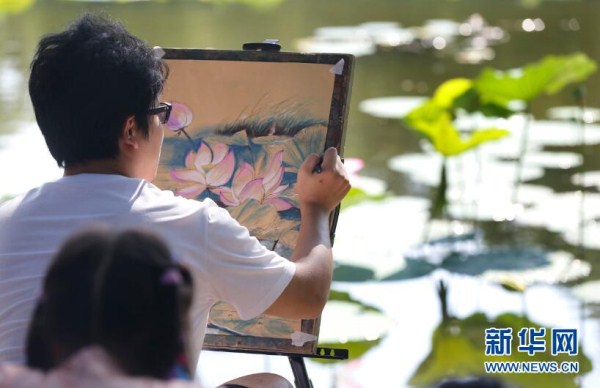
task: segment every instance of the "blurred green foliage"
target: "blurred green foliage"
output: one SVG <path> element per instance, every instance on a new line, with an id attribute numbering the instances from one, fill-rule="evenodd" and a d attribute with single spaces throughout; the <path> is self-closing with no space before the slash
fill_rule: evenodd
<path id="1" fill-rule="evenodd" d="M 562 90 L 567 85 L 584 81 L 598 69 L 596 63 L 583 53 L 572 53 L 574 54 L 560 56 L 550 55 L 544 57 L 540 61 L 528 64 L 521 68 L 507 71 L 501 71 L 491 68 L 485 68 L 474 82 L 474 86 L 478 93 L 482 103 L 493 103 L 506 107 L 511 101 L 520 100 L 529 103 L 542 94 L 555 94 Z"/>
<path id="2" fill-rule="evenodd" d="M 36 0 L 0 0 L 0 14 L 5 14 L 18 13 L 26 10 L 34 4 Z"/>
<path id="3" fill-rule="evenodd" d="M 219 5 L 236 4 L 240 4 L 260 8 L 269 8 L 280 4 L 285 0 L 146 0 L 159 3 L 178 2 L 180 3 L 191 2 L 213 4 Z M 17 13 L 25 10 L 31 7 L 37 0 L 0 0 L 0 13 Z M 69 2 L 90 3 L 99 2 L 96 0 L 52 0 L 56 2 Z M 139 2 L 139 0 L 105 0 L 105 2 L 114 3 L 128 3 Z"/>
<path id="4" fill-rule="evenodd" d="M 462 78 L 456 78 L 445 81 L 437 88 L 432 98 L 408 113 L 404 120 L 410 127 L 424 135 L 438 152 L 446 157 L 459 155 L 483 143 L 501 138 L 509 134 L 508 130 L 497 128 L 490 128 L 474 130 L 464 137 L 454 125 L 454 121 L 457 116 L 457 109 L 462 107 L 454 105 L 456 100 L 474 87 L 473 81 Z"/>
<path id="5" fill-rule="evenodd" d="M 365 201 L 379 201 L 384 199 L 388 197 L 388 195 L 384 193 L 382 194 L 371 194 L 361 189 L 356 187 L 352 187 L 346 196 L 343 200 L 341 204 L 341 208 L 342 210 L 359 203 Z"/>

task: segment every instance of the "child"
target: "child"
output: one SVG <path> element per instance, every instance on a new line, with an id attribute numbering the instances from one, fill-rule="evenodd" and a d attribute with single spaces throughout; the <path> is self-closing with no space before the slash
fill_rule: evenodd
<path id="1" fill-rule="evenodd" d="M 173 261 L 166 245 L 156 236 L 147 232 L 132 230 L 116 233 L 103 229 L 95 229 L 74 235 L 65 243 L 54 258 L 47 273 L 29 328 L 26 350 L 28 365 L 41 371 L 6 365 L 0 366 L 0 386 L 38 386 L 42 387 L 65 386 L 144 386 L 171 387 L 188 386 L 175 378 L 189 379 L 189 368 L 183 339 L 188 328 L 189 313 L 193 292 L 192 278 L 187 270 Z"/>

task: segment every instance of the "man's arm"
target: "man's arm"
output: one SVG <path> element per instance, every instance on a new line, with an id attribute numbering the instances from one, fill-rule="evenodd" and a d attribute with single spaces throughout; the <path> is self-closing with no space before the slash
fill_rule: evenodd
<path id="1" fill-rule="evenodd" d="M 349 190 L 350 186 L 346 172 L 335 148 L 329 148 L 324 154 L 322 160 L 315 154 L 309 156 L 301 166 L 298 173 L 297 191 L 299 196 L 301 219 L 299 235 L 296 246 L 291 258 L 296 264 L 296 271 L 291 281 L 278 298 L 265 312 L 269 314 L 287 318 L 306 319 L 312 319 L 320 315 L 327 300 L 332 277 L 333 265 L 333 260 L 329 230 L 329 215 L 340 202 Z"/>

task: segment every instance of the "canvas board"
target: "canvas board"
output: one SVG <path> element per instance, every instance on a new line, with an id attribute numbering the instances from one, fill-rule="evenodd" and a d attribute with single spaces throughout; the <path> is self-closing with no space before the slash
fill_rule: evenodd
<path id="1" fill-rule="evenodd" d="M 183 49 L 162 49 L 170 71 L 161 100 L 173 103 L 173 116 L 167 126 L 156 185 L 185 197 L 199 199 L 210 198 L 223 207 L 267 247 L 289 258 L 295 246 L 301 217 L 295 188 L 297 171 L 306 156 L 312 153 L 322 154 L 331 145 L 342 155 L 354 57 L 346 54 L 308 54 L 284 52 Z M 290 320 L 264 315 L 249 321 L 241 320 L 231 305 L 219 303 L 211 309 L 204 348 L 285 354 L 310 354 L 315 352 L 318 340 L 319 320 Z M 331 214 L 331 236 L 335 231 L 336 216 Z"/>

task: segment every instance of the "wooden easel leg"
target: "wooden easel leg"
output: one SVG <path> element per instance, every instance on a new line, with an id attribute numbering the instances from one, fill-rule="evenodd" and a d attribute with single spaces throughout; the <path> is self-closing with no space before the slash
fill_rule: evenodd
<path id="1" fill-rule="evenodd" d="M 289 361 L 294 375 L 295 383 L 295 388 L 313 388 L 312 384 L 308 376 L 307 370 L 305 365 L 303 357 L 293 356 L 289 356 Z"/>

